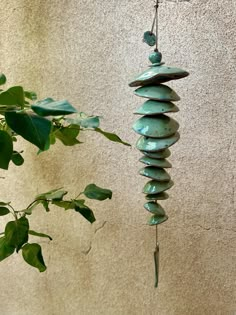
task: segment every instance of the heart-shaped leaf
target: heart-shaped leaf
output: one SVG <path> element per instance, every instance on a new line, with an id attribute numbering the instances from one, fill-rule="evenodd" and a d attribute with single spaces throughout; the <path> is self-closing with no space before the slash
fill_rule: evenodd
<path id="1" fill-rule="evenodd" d="M 24 100 L 24 92 L 22 87 L 20 86 L 15 86 L 5 91 L 0 93 L 0 104 L 3 105 L 15 105 L 20 107 L 23 108 L 24 106 L 25 101 Z"/>
<path id="2" fill-rule="evenodd" d="M 23 244 L 25 244 L 28 240 L 29 223 L 27 218 L 23 217 L 21 217 L 21 218 L 14 221 L 12 221 L 8 222 L 5 228 L 5 239 L 8 246 L 10 246 L 15 247 L 17 252 L 19 251 Z"/>
<path id="3" fill-rule="evenodd" d="M 0 207 L 0 216 L 2 216 L 6 215 L 10 213 L 9 209 L 5 207 Z"/>
<path id="4" fill-rule="evenodd" d="M 11 137 L 6 131 L 0 130 L 0 168 L 7 170 L 12 157 L 13 149 L 13 142 Z"/>
<path id="5" fill-rule="evenodd" d="M 101 201 L 109 198 L 110 200 L 112 197 L 112 191 L 108 189 L 104 189 L 99 187 L 94 184 L 89 184 L 85 189 L 84 194 L 87 198 L 92 199 L 100 200 Z"/>
<path id="6" fill-rule="evenodd" d="M 0 261 L 1 261 L 5 259 L 14 253 L 15 249 L 14 247 L 10 246 L 6 243 L 6 241 L 5 237 L 1 237 L 3 238 L 0 238 Z"/>
<path id="7" fill-rule="evenodd" d="M 36 268 L 41 272 L 44 272 L 47 268 L 44 262 L 44 260 L 42 254 L 41 246 L 39 244 L 33 243 L 31 244 L 27 244 L 23 246 L 22 251 L 22 255 L 25 261 L 30 265 Z"/>
<path id="8" fill-rule="evenodd" d="M 52 100 L 54 99 L 48 98 L 43 100 L 42 100 L 31 106 L 32 110 L 36 113 L 41 116 L 52 116 L 67 115 L 72 114 L 77 112 L 77 111 L 67 100 L 57 101 Z"/>
<path id="9" fill-rule="evenodd" d="M 80 213 L 83 217 L 91 223 L 91 224 L 96 221 L 95 217 L 92 210 L 88 207 L 84 205 L 78 206 L 78 205 L 74 207 L 75 211 Z"/>
<path id="10" fill-rule="evenodd" d="M 75 125 L 70 125 L 67 127 L 62 127 L 55 131 L 54 133 L 55 137 L 59 139 L 65 146 L 72 146 L 81 143 L 80 141 L 76 139 L 79 134 L 80 130 L 79 126 Z"/>
<path id="11" fill-rule="evenodd" d="M 48 141 L 49 136 L 51 131 L 51 122 L 44 118 L 31 113 L 25 112 L 17 112 L 6 112 L 5 115 L 6 121 L 10 128 L 25 139 L 38 147 L 39 149 L 44 150 L 45 147 Z"/>

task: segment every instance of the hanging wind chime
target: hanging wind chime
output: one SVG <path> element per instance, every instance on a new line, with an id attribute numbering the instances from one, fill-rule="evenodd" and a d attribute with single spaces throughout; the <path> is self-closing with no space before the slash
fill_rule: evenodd
<path id="1" fill-rule="evenodd" d="M 147 201 L 143 207 L 152 214 L 148 222 L 149 225 L 156 226 L 156 240 L 154 256 L 155 268 L 155 287 L 158 287 L 159 267 L 159 260 L 158 225 L 165 222 L 168 218 L 163 208 L 159 203 L 160 200 L 166 200 L 170 196 L 165 192 L 172 187 L 174 183 L 165 169 L 173 166 L 166 160 L 171 154 L 169 147 L 173 145 L 179 140 L 180 136 L 178 132 L 179 126 L 178 122 L 166 115 L 168 113 L 174 113 L 180 111 L 173 102 L 181 100 L 173 89 L 162 83 L 169 81 L 184 78 L 190 74 L 182 69 L 165 66 L 162 60 L 162 55 L 158 49 L 158 14 L 159 0 L 156 0 L 154 19 L 151 30 L 144 33 L 143 41 L 150 46 L 155 46 L 154 52 L 151 53 L 149 57 L 151 64 L 148 69 L 140 74 L 133 80 L 129 84 L 130 87 L 138 87 L 133 94 L 147 99 L 135 113 L 143 116 L 134 123 L 133 128 L 135 132 L 141 135 L 136 144 L 137 149 L 141 151 L 143 155 L 139 161 L 146 165 L 138 173 L 151 179 L 144 185 L 143 192 L 146 196 Z M 154 34 L 154 28 L 156 28 L 156 32 Z M 185 2 L 190 0 L 181 0 Z"/>

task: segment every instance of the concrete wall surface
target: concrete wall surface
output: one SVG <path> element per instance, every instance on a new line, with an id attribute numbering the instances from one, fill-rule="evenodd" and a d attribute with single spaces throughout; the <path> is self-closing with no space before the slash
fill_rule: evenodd
<path id="1" fill-rule="evenodd" d="M 158 290 L 154 289 L 154 276 L 153 253 L 155 241 L 155 229 L 145 225 L 149 214 L 142 208 L 145 199 L 141 191 L 146 180 L 138 175 L 140 153 L 134 147 L 137 135 L 130 129 L 136 118 L 132 112 L 141 105 L 142 100 L 134 95 L 128 85 L 130 78 L 147 67 L 150 48 L 141 42 L 143 32 L 151 28 L 154 1 L 114 0 L 93 1 L 77 0 L 9 0 L 2 0 L 0 10 L 1 31 L 0 36 L 0 70 L 8 76 L 8 84 L 22 84 L 25 88 L 37 91 L 40 98 L 51 96 L 56 99 L 67 98 L 78 110 L 91 114 L 103 116 L 102 127 L 107 130 L 116 132 L 124 139 L 133 144 L 132 148 L 109 142 L 101 136 L 91 133 L 83 134 L 81 138 L 85 143 L 72 148 L 57 144 L 50 151 L 37 156 L 35 148 L 23 141 L 18 144 L 24 148 L 25 164 L 19 168 L 11 166 L 8 172 L 1 171 L 0 175 L 7 178 L 1 182 L 0 200 L 11 200 L 15 206 L 21 208 L 28 204 L 36 194 L 62 185 L 74 196 L 90 183 L 113 189 L 114 196 L 112 200 L 103 202 L 89 201 L 90 206 L 95 210 L 97 220 L 92 226 L 78 214 L 56 209 L 47 214 L 40 208 L 31 218 L 31 228 L 53 235 L 53 241 L 40 240 L 48 270 L 42 274 L 24 263 L 20 254 L 8 258 L 0 264 L 0 315 L 206 315 L 236 315 L 235 260 L 236 235 L 235 216 L 235 161 L 236 43 L 235 39 L 236 23 L 236 0 L 192 0 L 187 3 L 164 2 L 160 8 L 160 47 L 166 64 L 178 66 L 192 73 L 188 78 L 170 83 L 182 99 L 179 103 L 180 112 L 174 115 L 180 124 L 181 141 L 173 147 L 170 162 L 174 165 L 170 173 L 176 185 L 170 191 L 170 199 L 162 203 L 170 219 L 158 229 L 161 249 L 161 267 L 160 284 Z M 3 217 L 0 224 L 1 231 L 7 218 Z"/>

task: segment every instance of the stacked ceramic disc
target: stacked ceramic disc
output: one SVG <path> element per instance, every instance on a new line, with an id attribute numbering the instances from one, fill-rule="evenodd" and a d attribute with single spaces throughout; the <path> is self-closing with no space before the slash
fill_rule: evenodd
<path id="1" fill-rule="evenodd" d="M 133 128 L 135 132 L 141 135 L 137 142 L 136 147 L 141 151 L 143 155 L 140 160 L 145 166 L 138 172 L 150 179 L 142 190 L 146 195 L 147 201 L 144 206 L 146 210 L 153 214 L 149 221 L 149 225 L 157 225 L 165 222 L 168 218 L 163 208 L 159 203 L 160 200 L 164 200 L 169 197 L 166 191 L 171 188 L 174 184 L 166 170 L 172 167 L 167 159 L 171 154 L 169 148 L 179 140 L 179 132 L 178 134 L 179 125 L 177 121 L 167 115 L 169 113 L 174 113 L 179 111 L 178 107 L 173 102 L 181 100 L 173 89 L 163 84 L 168 81 L 186 77 L 189 73 L 179 68 L 167 67 L 161 61 L 161 52 L 155 52 L 150 55 L 149 59 L 153 65 L 148 69 L 136 77 L 129 85 L 132 87 L 140 87 L 133 92 L 138 96 L 147 99 L 135 113 L 143 116 L 134 123 Z"/>

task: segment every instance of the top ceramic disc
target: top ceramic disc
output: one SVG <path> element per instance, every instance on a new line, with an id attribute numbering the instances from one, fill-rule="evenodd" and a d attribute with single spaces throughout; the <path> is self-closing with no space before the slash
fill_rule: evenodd
<path id="1" fill-rule="evenodd" d="M 170 112 L 178 112 L 179 110 L 179 108 L 174 104 L 170 102 L 162 102 L 153 100 L 149 100 L 142 104 L 142 106 L 133 114 L 146 115 L 153 115 L 162 114 Z"/>
<path id="2" fill-rule="evenodd" d="M 158 138 L 163 138 L 168 137 L 176 133 L 176 132 L 179 128 L 179 126 L 178 122 L 171 118 L 165 115 L 159 115 L 155 116 L 146 116 L 142 117 L 136 121 L 133 125 L 133 130 L 137 133 L 147 137 Z"/>
<path id="3" fill-rule="evenodd" d="M 150 85 L 141 87 L 135 90 L 134 93 L 135 94 L 138 96 L 151 99 L 151 100 L 166 101 L 178 101 L 181 99 L 180 98 L 174 90 L 169 87 L 165 85 L 159 84 L 161 85 Z"/>
<path id="4" fill-rule="evenodd" d="M 186 71 L 179 68 L 165 66 L 161 65 L 162 66 L 155 66 L 150 68 L 146 70 L 140 74 L 129 83 L 129 86 L 134 87 L 146 85 L 154 83 L 160 84 L 171 80 L 174 80 L 183 78 L 189 75 L 190 74 Z"/>

